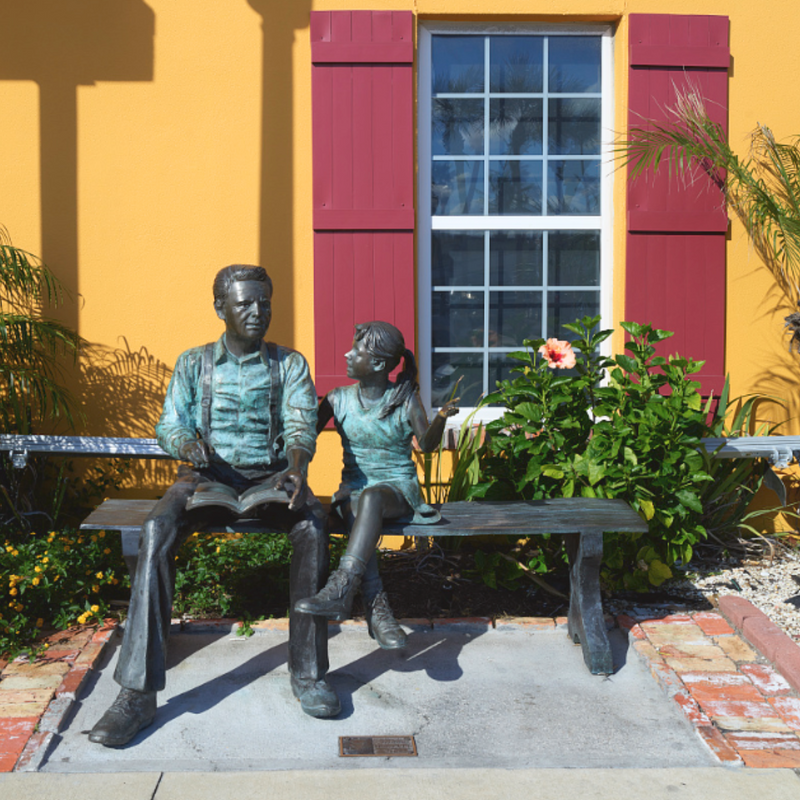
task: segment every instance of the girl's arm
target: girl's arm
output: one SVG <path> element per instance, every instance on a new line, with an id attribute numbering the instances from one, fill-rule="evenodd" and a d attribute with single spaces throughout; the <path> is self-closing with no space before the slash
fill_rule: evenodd
<path id="1" fill-rule="evenodd" d="M 333 410 L 327 395 L 320 401 L 318 409 L 318 416 L 316 429 L 318 434 L 322 431 L 333 416 Z"/>
<path id="2" fill-rule="evenodd" d="M 455 405 L 459 398 L 454 399 L 444 404 L 439 410 L 432 421 L 428 423 L 427 415 L 420 398 L 419 393 L 415 392 L 408 401 L 409 419 L 420 449 L 424 452 L 432 452 L 437 448 L 442 438 L 444 431 L 446 419 L 458 413 L 458 409 Z"/>

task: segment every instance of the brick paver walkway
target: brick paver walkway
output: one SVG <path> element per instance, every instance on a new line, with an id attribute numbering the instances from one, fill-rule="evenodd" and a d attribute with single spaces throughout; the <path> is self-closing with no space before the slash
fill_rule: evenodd
<path id="1" fill-rule="evenodd" d="M 649 664 L 650 671 L 694 725 L 698 733 L 721 762 L 738 763 L 751 767 L 800 767 L 800 698 L 796 689 L 717 612 L 700 612 L 691 614 L 674 614 L 661 619 L 637 620 L 623 616 L 618 619 L 620 626 L 629 630 L 635 651 Z M 799 658 L 800 647 L 793 643 Z"/>
<path id="2" fill-rule="evenodd" d="M 695 727 L 699 735 L 721 762 L 743 764 L 748 767 L 800 768 L 800 647 L 779 631 L 766 617 L 740 598 L 721 598 L 720 604 L 733 626 L 720 613 L 708 611 L 637 620 L 623 615 L 616 622 L 630 634 L 634 651 L 647 663 L 652 674 Z M 50 636 L 48 654 L 32 664 L 22 659 L 0 666 L 0 773 L 28 768 L 62 727 L 90 670 L 96 665 L 115 628 L 111 621 L 103 628 L 79 628 Z M 547 628 L 565 627 L 566 619 L 532 619 L 496 622 Z M 788 680 L 768 662 L 777 663 Z"/>
<path id="3" fill-rule="evenodd" d="M 77 628 L 54 634 L 46 639 L 49 646 L 46 654 L 30 664 L 24 657 L 3 665 L 0 674 L 0 772 L 9 772 L 20 769 L 33 757 L 40 747 L 45 747 L 62 726 L 88 675 L 97 663 L 116 626 L 112 620 L 106 626 Z"/>

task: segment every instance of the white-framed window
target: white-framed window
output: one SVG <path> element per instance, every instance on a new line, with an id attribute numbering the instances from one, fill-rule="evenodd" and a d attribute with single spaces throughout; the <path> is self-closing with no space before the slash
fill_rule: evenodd
<path id="1" fill-rule="evenodd" d="M 521 349 L 523 338 L 572 338 L 562 325 L 589 314 L 611 319 L 612 237 L 612 35 L 610 26 L 486 25 L 424 22 L 419 33 L 418 150 L 418 284 L 420 385 L 425 406 L 435 409 L 448 399 L 458 378 L 461 414 L 452 421 L 457 423 L 473 409 L 481 395 L 494 390 L 497 380 L 511 376 L 508 353 Z"/>

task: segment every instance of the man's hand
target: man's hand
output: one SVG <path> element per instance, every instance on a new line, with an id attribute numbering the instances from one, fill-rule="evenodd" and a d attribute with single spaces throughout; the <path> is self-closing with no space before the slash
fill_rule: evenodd
<path id="1" fill-rule="evenodd" d="M 304 472 L 297 468 L 291 467 L 276 475 L 272 484 L 273 488 L 286 490 L 287 494 L 291 493 L 289 507 L 290 510 L 294 510 L 305 505 L 307 498 L 307 481 Z"/>
<path id="2" fill-rule="evenodd" d="M 180 447 L 179 452 L 181 459 L 191 462 L 194 467 L 201 468 L 209 467 L 210 453 L 210 449 L 202 439 L 199 438 L 194 441 L 189 441 L 185 443 Z"/>
<path id="3" fill-rule="evenodd" d="M 291 494 L 289 508 L 293 510 L 303 507 L 308 499 L 307 468 L 312 456 L 302 448 L 290 448 L 287 452 L 288 468 L 274 477 L 272 484 L 273 488 L 283 489 Z"/>

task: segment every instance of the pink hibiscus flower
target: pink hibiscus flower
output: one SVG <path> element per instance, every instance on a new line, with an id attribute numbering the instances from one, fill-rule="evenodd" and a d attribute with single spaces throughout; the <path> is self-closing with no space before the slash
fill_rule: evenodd
<path id="1" fill-rule="evenodd" d="M 550 338 L 539 348 L 538 352 L 547 361 L 549 369 L 568 369 L 574 367 L 576 363 L 576 358 L 573 350 L 569 342 Z"/>

